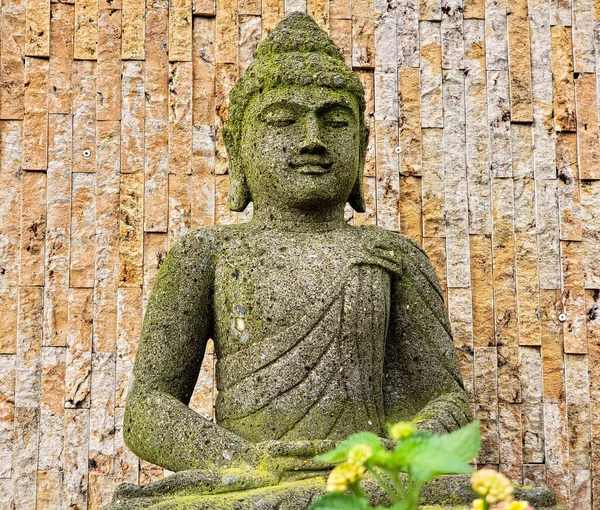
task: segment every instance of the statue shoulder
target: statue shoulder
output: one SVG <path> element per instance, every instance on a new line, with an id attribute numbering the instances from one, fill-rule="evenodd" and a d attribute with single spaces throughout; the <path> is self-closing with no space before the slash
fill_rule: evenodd
<path id="1" fill-rule="evenodd" d="M 194 230 L 184 235 L 174 242 L 168 254 L 167 259 L 170 263 L 190 269 L 202 270 L 212 266 L 215 260 L 215 256 L 218 252 L 229 229 L 228 226 L 209 226 Z"/>

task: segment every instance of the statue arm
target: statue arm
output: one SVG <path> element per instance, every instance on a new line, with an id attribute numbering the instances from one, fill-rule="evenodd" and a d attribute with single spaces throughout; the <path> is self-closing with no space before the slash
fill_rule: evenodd
<path id="1" fill-rule="evenodd" d="M 393 279 L 391 293 L 391 314 L 386 345 L 386 356 L 384 372 L 384 401 L 387 421 L 413 420 L 418 427 L 438 432 L 450 431 L 465 425 L 472 420 L 468 397 L 463 385 L 461 372 L 452 338 L 450 324 L 438 280 L 434 270 L 427 256 L 415 242 L 401 235 L 399 248 L 395 251 L 401 258 L 401 274 Z"/>
<path id="2" fill-rule="evenodd" d="M 149 299 L 145 316 L 130 389 L 126 402 L 124 433 L 125 442 L 139 457 L 173 471 L 256 463 L 256 450 L 252 444 L 206 419 L 188 407 L 199 373 L 207 341 L 212 333 L 212 298 L 214 274 L 214 247 L 210 231 L 198 231 L 183 238 L 173 246 L 160 269 Z"/>

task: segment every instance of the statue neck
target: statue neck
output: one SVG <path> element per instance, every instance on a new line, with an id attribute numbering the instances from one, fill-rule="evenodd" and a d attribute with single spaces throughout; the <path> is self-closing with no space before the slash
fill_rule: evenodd
<path id="1" fill-rule="evenodd" d="M 275 229 L 293 232 L 321 232 L 333 230 L 345 227 L 344 214 L 345 203 L 325 208 L 313 209 L 309 210 L 287 207 L 279 205 L 275 206 L 266 204 L 255 205 L 251 224 L 257 227 L 271 229 Z"/>

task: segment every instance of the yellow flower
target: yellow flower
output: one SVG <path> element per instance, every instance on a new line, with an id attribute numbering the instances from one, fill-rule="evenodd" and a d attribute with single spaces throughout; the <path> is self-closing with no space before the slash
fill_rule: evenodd
<path id="1" fill-rule="evenodd" d="M 527 510 L 532 509 L 527 501 L 514 501 L 510 503 L 502 510 Z"/>
<path id="2" fill-rule="evenodd" d="M 361 480 L 366 470 L 365 466 L 354 465 L 346 462 L 338 465 L 332 470 L 328 478 L 326 489 L 329 492 L 343 491 L 348 490 L 350 486 L 355 484 Z"/>
<path id="3" fill-rule="evenodd" d="M 492 504 L 503 501 L 512 502 L 513 487 L 510 481 L 503 475 L 491 469 L 483 469 L 474 473 L 471 478 L 472 487 L 476 493 L 483 497 L 487 503 Z"/>
<path id="4" fill-rule="evenodd" d="M 358 444 L 351 448 L 348 454 L 348 458 L 347 462 L 352 465 L 361 466 L 373 455 L 373 451 L 371 447 L 367 445 L 363 444 Z"/>
<path id="5" fill-rule="evenodd" d="M 482 499 L 477 499 L 473 501 L 473 503 L 472 510 L 484 510 L 484 503 Z"/>
<path id="6" fill-rule="evenodd" d="M 389 432 L 391 439 L 398 441 L 400 441 L 411 437 L 416 430 L 416 427 L 410 422 L 400 422 L 391 426 Z"/>

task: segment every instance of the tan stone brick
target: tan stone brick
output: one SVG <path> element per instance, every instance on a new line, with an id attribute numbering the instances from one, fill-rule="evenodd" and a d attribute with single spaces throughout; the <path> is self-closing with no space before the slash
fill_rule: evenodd
<path id="1" fill-rule="evenodd" d="M 453 338 L 462 372 L 464 385 L 471 402 L 475 401 L 474 387 L 473 342 L 473 331 L 472 302 L 471 289 L 450 288 L 448 291 L 448 310 L 450 321 L 452 326 Z"/>
<path id="2" fill-rule="evenodd" d="M 537 253 L 536 235 L 516 233 L 515 237 L 516 267 L 519 345 L 541 346 L 541 333 Z"/>
<path id="3" fill-rule="evenodd" d="M 145 119 L 155 121 L 168 121 L 168 88 L 169 84 L 168 49 L 169 40 L 168 35 L 168 10 L 160 8 L 149 8 L 146 12 L 145 55 Z"/>
<path id="4" fill-rule="evenodd" d="M 375 203 L 376 199 L 376 181 L 375 177 L 365 176 L 363 179 L 363 184 L 365 196 L 366 209 L 365 213 L 354 213 L 354 226 L 369 225 L 376 225 L 376 207 Z"/>
<path id="5" fill-rule="evenodd" d="M 98 0 L 98 4 L 99 10 L 114 9 L 118 10 L 122 10 L 122 0 Z"/>
<path id="6" fill-rule="evenodd" d="M 123 438 L 123 428 L 124 408 L 115 408 L 115 448 L 114 471 L 114 480 L 115 484 L 126 482 L 137 484 L 139 475 L 139 459 L 125 444 Z M 128 288 L 125 292 L 130 292 Z"/>
<path id="7" fill-rule="evenodd" d="M 238 34 L 237 15 L 236 10 L 237 4 L 237 0 L 221 0 L 216 3 L 215 31 L 216 51 L 216 62 L 220 64 L 225 63 L 237 64 L 238 42 Z"/>
<path id="8" fill-rule="evenodd" d="M 550 23 L 552 26 L 557 25 L 566 26 L 570 27 L 572 23 L 572 0 L 552 0 L 550 3 Z"/>
<path id="9" fill-rule="evenodd" d="M 119 242 L 119 287 L 141 287 L 143 272 L 143 192 L 144 186 L 142 173 L 134 174 L 121 174 L 119 197 L 120 201 Z"/>
<path id="10" fill-rule="evenodd" d="M 163 479 L 163 468 L 154 469 L 140 469 L 139 476 L 139 481 L 140 485 L 145 485 L 150 484 Z"/>
<path id="11" fill-rule="evenodd" d="M 443 296 L 446 296 L 448 287 L 447 283 L 446 266 L 446 243 L 444 238 L 436 237 L 423 237 L 423 249 L 428 256 L 434 268 L 439 281 Z"/>
<path id="12" fill-rule="evenodd" d="M 559 246 L 559 220 L 557 180 L 536 180 L 536 187 L 537 224 L 538 232 L 538 263 L 541 289 L 556 289 L 560 288 L 560 269 Z"/>
<path id="13" fill-rule="evenodd" d="M 546 457 L 547 479 L 548 486 L 555 494 L 558 501 L 563 504 L 569 504 L 569 481 L 566 475 L 568 467 L 568 450 L 567 427 L 566 405 L 562 403 L 544 403 L 544 426 L 546 442 Z"/>
<path id="14" fill-rule="evenodd" d="M 423 128 L 434 127 L 443 128 L 443 120 L 442 81 L 442 64 L 440 23 L 429 21 L 424 21 L 420 23 L 420 50 L 421 54 L 420 63 L 421 101 L 421 125 Z"/>
<path id="15" fill-rule="evenodd" d="M 594 0 L 574 0 L 572 4 L 573 55 L 574 69 L 574 73 L 594 73 L 596 64 L 595 60 L 594 39 Z"/>
<path id="16" fill-rule="evenodd" d="M 0 119 L 23 119 L 24 113 L 24 84 L 25 80 L 24 67 L 25 38 L 26 0 L 3 1 L 2 11 L 0 15 L 0 45 L 2 49 L 0 55 L 0 93 L 2 99 L 0 103 Z"/>
<path id="17" fill-rule="evenodd" d="M 534 404 L 523 404 L 521 407 L 522 421 L 521 428 L 523 436 L 523 463 L 543 463 L 545 459 L 545 454 L 544 450 L 545 446 L 544 433 L 543 410 L 542 402 Z M 524 479 L 523 483 L 527 484 L 527 477 L 525 467 L 523 465 L 524 471 L 523 475 Z"/>
<path id="18" fill-rule="evenodd" d="M 93 289 L 70 289 L 69 299 L 68 340 L 68 348 L 66 362 L 65 391 L 65 408 L 89 408 L 89 403 L 91 368 L 93 296 Z M 65 463 L 65 469 L 69 467 Z"/>
<path id="19" fill-rule="evenodd" d="M 473 334 L 475 347 L 489 347 L 496 346 L 494 324 L 492 268 L 491 235 L 471 235 L 470 240 L 471 285 L 473 298 Z"/>
<path id="20" fill-rule="evenodd" d="M 421 207 L 422 201 L 421 182 L 421 178 L 417 177 L 407 177 L 401 176 L 399 185 L 400 199 L 400 225 L 402 233 L 411 237 L 420 245 L 422 245 L 422 214 Z"/>
<path id="21" fill-rule="evenodd" d="M 352 5 L 352 32 L 353 36 L 352 67 L 369 68 L 373 68 L 375 63 L 375 45 L 374 41 L 375 31 L 375 14 L 373 8 L 373 2 L 368 0 L 353 0 Z"/>
<path id="22" fill-rule="evenodd" d="M 70 261 L 70 287 L 85 287 L 92 288 L 94 284 L 94 259 L 95 249 L 94 242 L 96 226 L 96 220 L 95 209 L 96 205 L 95 196 L 95 188 L 96 176 L 92 174 L 73 174 L 72 181 L 71 224 Z"/>
<path id="23" fill-rule="evenodd" d="M 44 245 L 46 233 L 46 174 L 41 172 L 22 172 L 22 210 L 21 233 L 20 266 L 20 285 L 35 285 L 42 286 L 44 282 Z"/>
<path id="24" fill-rule="evenodd" d="M 101 121 L 110 120 L 120 120 L 121 114 L 121 9 L 104 9 L 99 11 L 98 26 L 98 44 L 96 98 L 96 118 Z"/>
<path id="25" fill-rule="evenodd" d="M 193 15 L 210 16 L 214 16 L 216 12 L 215 0 L 193 0 Z M 244 4 L 244 13 L 247 14 L 260 15 L 260 0 L 241 0 L 240 4 Z M 242 6 L 240 5 L 240 11 Z"/>
<path id="26" fill-rule="evenodd" d="M 143 305 L 142 309 L 145 310 L 146 305 L 155 277 L 167 254 L 167 233 L 150 233 L 146 232 L 144 235 L 144 262 L 143 267 L 144 271 L 143 278 Z"/>
<path id="27" fill-rule="evenodd" d="M 230 211 L 227 205 L 227 198 L 229 186 L 229 175 L 215 175 L 215 224 L 220 225 L 236 223 L 237 219 L 237 213 Z"/>
<path id="28" fill-rule="evenodd" d="M 576 135 L 573 133 L 559 133 L 557 137 L 557 143 L 556 147 L 558 179 L 560 226 L 560 239 L 579 241 L 582 239 L 581 212 L 578 173 L 577 162 Z"/>
<path id="29" fill-rule="evenodd" d="M 592 508 L 591 489 L 592 482 L 590 470 L 570 470 L 569 474 L 570 478 L 570 504 L 571 508 Z"/>
<path id="30" fill-rule="evenodd" d="M 398 121 L 398 81 L 397 64 L 398 60 L 396 38 L 396 14 L 393 10 L 388 12 L 385 6 L 381 6 L 383 10 L 379 8 L 379 3 L 375 2 L 377 22 L 374 34 L 375 60 L 374 81 L 375 107 L 375 121 Z"/>
<path id="31" fill-rule="evenodd" d="M 115 405 L 119 407 L 124 407 L 136 352 L 141 333 L 142 317 L 142 288 L 120 288 L 118 296 L 118 315 L 117 319 L 118 327 L 116 369 L 116 390 Z"/>
<path id="32" fill-rule="evenodd" d="M 499 406 L 499 432 L 501 439 L 499 453 L 499 471 L 510 479 L 514 483 L 522 483 L 522 433 L 521 406 L 517 404 L 508 404 L 500 401 Z"/>
<path id="33" fill-rule="evenodd" d="M 13 436 L 14 408 L 15 386 L 16 371 L 15 367 L 16 359 L 16 355 L 0 355 L 0 479 L 5 478 L 10 479 L 12 466 Z"/>
<path id="34" fill-rule="evenodd" d="M 567 410 L 569 450 L 569 469 L 590 469 L 591 465 L 590 404 L 588 385 L 588 371 L 587 356 L 567 354 L 565 361 L 565 373 L 567 393 Z"/>
<path id="35" fill-rule="evenodd" d="M 344 19 L 348 20 L 352 18 L 352 8 L 350 0 L 330 0 L 329 7 L 330 19 Z"/>
<path id="36" fill-rule="evenodd" d="M 75 3 L 75 21 L 74 44 L 74 58 L 84 60 L 96 60 L 98 51 L 98 4 L 97 0 L 77 0 Z"/>
<path id="37" fill-rule="evenodd" d="M 600 290 L 586 290 L 586 312 L 587 319 L 586 323 L 589 354 L 588 359 L 591 426 L 592 448 L 592 465 L 597 466 L 600 459 L 600 445 L 598 440 L 600 429 L 600 380 L 598 367 L 600 367 Z M 594 469 L 592 474 L 593 498 L 599 497 L 599 488 L 600 474 Z"/>
<path id="38" fill-rule="evenodd" d="M 464 54 L 463 41 L 463 5 L 462 1 L 452 0 L 441 0 L 442 17 L 441 21 L 442 51 L 442 65 L 443 69 L 464 69 L 463 58 Z"/>
<path id="39" fill-rule="evenodd" d="M 39 408 L 16 407 L 14 423 L 14 444 L 12 486 L 14 497 L 14 508 L 35 508 L 36 485 L 38 444 L 39 416 Z"/>
<path id="40" fill-rule="evenodd" d="M 263 30 L 263 37 L 264 37 L 275 28 L 284 15 L 284 0 L 262 0 L 262 4 Z"/>
<path id="41" fill-rule="evenodd" d="M 25 53 L 28 56 L 41 57 L 49 57 L 50 53 L 50 0 L 27 0 L 26 11 L 26 30 Z"/>
<path id="42" fill-rule="evenodd" d="M 168 233 L 170 246 L 180 238 L 191 230 L 192 184 L 192 176 L 185 174 L 169 174 L 169 224 Z"/>
<path id="43" fill-rule="evenodd" d="M 465 0 L 463 3 L 464 11 L 463 13 L 464 19 L 478 19 L 483 20 L 485 17 L 485 4 L 483 0 Z"/>
<path id="44" fill-rule="evenodd" d="M 509 62 L 510 92 L 511 118 L 512 122 L 533 122 L 531 68 L 530 39 L 527 0 L 508 0 L 507 4 L 508 10 L 508 40 Z"/>
<path id="45" fill-rule="evenodd" d="M 243 15 L 238 17 L 239 31 L 239 41 L 237 47 L 237 57 L 240 74 L 246 70 L 252 61 L 254 53 L 261 39 L 262 29 L 262 20 L 260 16 L 253 16 Z M 351 41 L 348 34 L 347 35 L 348 45 Z M 339 42 L 334 40 L 336 44 Z"/>
<path id="46" fill-rule="evenodd" d="M 420 176 L 422 172 L 421 165 L 421 126 L 420 91 L 420 74 L 418 68 L 405 68 L 398 69 L 398 75 L 399 83 L 398 87 L 399 95 L 399 145 L 402 151 L 400 157 L 400 174 L 404 176 Z"/>
<path id="47" fill-rule="evenodd" d="M 535 179 L 526 177 L 513 180 L 514 198 L 514 212 L 515 216 L 514 221 L 514 228 L 516 233 L 536 235 L 537 231 L 535 200 Z"/>
<path id="48" fill-rule="evenodd" d="M 563 358 L 563 329 L 558 317 L 562 311 L 561 296 L 560 292 L 555 290 L 540 290 L 540 305 L 542 329 L 542 350 L 543 384 L 543 398 L 544 402 L 564 402 L 565 396 Z"/>
<path id="49" fill-rule="evenodd" d="M 96 172 L 96 131 L 95 127 L 96 115 L 96 62 L 88 61 L 73 61 L 73 132 L 77 134 L 73 138 L 73 172 Z"/>
<path id="50" fill-rule="evenodd" d="M 475 347 L 474 358 L 474 382 L 476 401 L 474 416 L 481 422 L 482 434 L 482 441 L 477 460 L 477 464 L 488 463 L 498 464 L 500 459 L 499 444 L 499 431 L 498 420 L 499 416 L 497 386 L 497 352 L 495 347 Z"/>
<path id="51" fill-rule="evenodd" d="M 581 181 L 582 232 L 582 251 L 584 275 L 584 288 L 595 289 L 600 288 L 600 267 L 598 263 L 598 253 L 600 253 L 600 181 Z"/>
<path id="52" fill-rule="evenodd" d="M 369 137 L 365 159 L 364 176 L 375 177 L 375 137 L 374 114 L 374 72 L 367 70 L 359 70 L 357 73 L 365 92 L 365 123 L 369 129 Z"/>
<path id="53" fill-rule="evenodd" d="M 193 125 L 214 125 L 215 109 L 215 66 L 216 62 L 215 49 L 215 18 L 208 18 L 194 17 L 193 26 L 193 50 L 192 55 L 193 77 Z"/>
<path id="54" fill-rule="evenodd" d="M 144 63 L 137 61 L 124 61 L 122 68 L 122 80 L 121 84 L 122 90 L 121 129 L 121 174 L 141 172 L 143 175 L 144 165 Z"/>
<path id="55" fill-rule="evenodd" d="M 396 32 L 398 59 L 398 67 L 411 67 L 418 68 L 420 59 L 419 44 L 419 9 L 417 0 L 400 0 L 397 4 L 396 13 L 397 11 L 397 27 Z"/>
<path id="56" fill-rule="evenodd" d="M 571 28 L 564 26 L 551 26 L 552 50 L 552 70 L 554 90 L 554 109 L 555 129 L 558 131 L 576 131 L 576 114 L 574 88 L 571 34 Z"/>
<path id="57" fill-rule="evenodd" d="M 344 56 L 345 61 L 348 66 L 352 66 L 352 21 L 349 19 L 332 19 L 329 21 L 330 27 L 330 37 L 336 46 L 340 48 Z"/>
<path id="58" fill-rule="evenodd" d="M 577 146 L 579 175 L 581 179 L 600 179 L 600 166 L 597 161 L 600 161 L 600 137 L 598 121 L 598 107 L 596 87 L 596 76 L 593 74 L 580 74 L 575 81 L 575 95 L 577 111 Z"/>
<path id="59" fill-rule="evenodd" d="M 506 0 L 485 0 L 485 23 L 486 43 L 485 47 L 486 51 L 486 63 L 487 71 L 504 71 L 508 70 L 508 40 L 507 17 L 507 4 Z"/>
<path id="60" fill-rule="evenodd" d="M 521 366 L 523 376 L 522 381 L 522 401 L 523 405 L 530 404 L 536 404 L 542 401 L 543 392 L 542 369 L 542 357 L 541 348 L 537 346 L 520 346 L 519 350 L 520 354 Z"/>
<path id="61" fill-rule="evenodd" d="M 50 38 L 52 42 L 50 49 L 48 87 L 48 113 L 71 113 L 72 99 L 73 48 L 74 26 L 74 5 L 59 3 L 51 3 Z"/>
<path id="62" fill-rule="evenodd" d="M 329 31 L 329 2 L 325 2 L 318 0 L 306 0 L 306 11 L 317 23 L 324 31 Z"/>
<path id="63" fill-rule="evenodd" d="M 442 17 L 441 5 L 440 0 L 426 0 L 419 3 L 419 21 L 441 21 Z"/>
<path id="64" fill-rule="evenodd" d="M 57 469 L 47 470 L 37 470 L 37 484 L 36 505 L 36 509 L 45 510 L 53 510 L 57 508 L 62 508 L 62 498 L 63 492 L 61 487 L 63 480 L 63 472 Z M 61 423 L 61 430 L 62 428 L 62 421 Z"/>
<path id="65" fill-rule="evenodd" d="M 103 508 L 111 502 L 114 489 L 114 478 L 112 474 L 110 475 L 101 474 L 90 470 L 89 479 L 88 508 Z M 93 463 L 93 458 L 89 460 Z"/>
<path id="66" fill-rule="evenodd" d="M 124 60 L 145 60 L 145 49 L 144 45 L 145 35 L 145 10 L 146 6 L 144 0 L 128 0 L 122 4 L 122 35 L 121 58 Z"/>
<path id="67" fill-rule="evenodd" d="M 564 347 L 565 353 L 580 354 L 587 354 L 587 346 L 585 328 L 585 303 L 584 278 L 581 248 L 581 243 L 575 242 L 561 242 L 561 251 L 563 282 L 562 311 L 566 318 L 563 323 Z"/>
<path id="68" fill-rule="evenodd" d="M 163 121 L 145 121 L 145 178 L 144 201 L 144 230 L 152 232 L 166 232 L 168 217 L 168 124 Z"/>
<path id="69" fill-rule="evenodd" d="M 523 464 L 523 484 L 536 487 L 546 486 L 546 468 L 545 464 L 537 464 Z"/>
<path id="70" fill-rule="evenodd" d="M 398 171 L 398 155 L 395 149 L 398 145 L 398 124 L 394 121 L 375 121 L 376 143 L 377 199 L 376 203 L 377 211 L 377 223 L 384 228 L 400 232 L 399 178 Z"/>
<path id="71" fill-rule="evenodd" d="M 492 178 L 506 178 L 512 176 L 512 158 L 510 122 L 511 116 L 510 107 L 508 71 L 488 71 L 487 77 L 488 114 L 490 170 Z"/>
<path id="72" fill-rule="evenodd" d="M 88 409 L 65 409 L 65 444 L 64 467 L 63 498 L 64 503 L 67 508 L 87 508 L 88 480 L 88 465 L 89 459 L 88 452 L 90 419 Z"/>
<path id="73" fill-rule="evenodd" d="M 192 62 L 174 62 L 170 66 L 169 119 L 169 175 L 191 175 L 192 131 Z"/>
<path id="74" fill-rule="evenodd" d="M 180 7 L 170 7 L 169 12 L 169 61 L 191 61 L 192 57 L 192 0 L 183 0 Z"/>
<path id="75" fill-rule="evenodd" d="M 423 235 L 427 237 L 441 237 L 445 236 L 444 204 L 444 180 L 443 157 L 443 133 L 441 129 L 422 129 L 422 179 L 423 201 Z"/>
<path id="76" fill-rule="evenodd" d="M 45 170 L 47 165 L 48 121 L 47 103 L 48 93 L 48 59 L 25 57 L 25 77 L 27 85 L 24 100 L 25 110 L 23 124 L 23 169 L 34 170 Z"/>
<path id="77" fill-rule="evenodd" d="M 191 184 L 192 188 L 191 203 L 191 228 L 197 228 L 214 224 L 214 155 L 215 149 L 214 130 L 212 126 L 202 125 L 198 125 L 193 127 L 192 152 L 192 176 Z"/>

